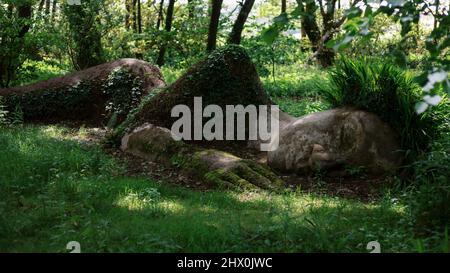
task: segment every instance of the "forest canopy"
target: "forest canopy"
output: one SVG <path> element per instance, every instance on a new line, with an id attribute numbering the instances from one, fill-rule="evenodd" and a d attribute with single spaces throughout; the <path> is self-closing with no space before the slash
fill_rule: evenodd
<path id="1" fill-rule="evenodd" d="M 373 243 L 387 252 L 448 252 L 450 244 L 448 233 L 450 221 L 450 0 L 0 0 L 0 197 L 0 252 L 66 252 L 67 242 L 78 242 L 88 252 L 366 252 Z M 277 123 L 265 115 L 263 120 L 270 125 L 269 138 L 246 139 L 261 122 L 252 120 L 252 109 L 264 109 L 254 115 L 273 113 L 266 106 L 274 106 Z M 193 138 L 183 139 L 170 129 L 185 111 L 189 113 L 188 122 L 179 127 L 193 132 Z M 229 127 L 220 120 L 230 105 L 243 123 Z M 197 101 L 203 102 L 205 109 L 195 110 Z M 203 137 L 205 130 L 215 137 Z"/>

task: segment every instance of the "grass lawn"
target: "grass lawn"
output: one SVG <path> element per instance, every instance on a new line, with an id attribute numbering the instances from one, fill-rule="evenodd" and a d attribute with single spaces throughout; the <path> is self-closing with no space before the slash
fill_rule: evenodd
<path id="1" fill-rule="evenodd" d="M 367 242 L 375 240 L 380 242 L 382 252 L 445 251 L 442 236 L 420 238 L 414 235 L 405 206 L 388 194 L 376 202 L 368 203 L 328 196 L 305 194 L 300 191 L 275 194 L 263 191 L 257 192 L 196 191 L 168 185 L 162 181 L 123 176 L 123 167 L 97 147 L 75 140 L 83 138 L 83 130 L 74 134 L 64 127 L 46 126 L 27 126 L 11 128 L 0 128 L 0 224 L 0 252 L 67 252 L 66 245 L 69 241 L 80 241 L 82 252 L 330 252 L 366 252 Z"/>

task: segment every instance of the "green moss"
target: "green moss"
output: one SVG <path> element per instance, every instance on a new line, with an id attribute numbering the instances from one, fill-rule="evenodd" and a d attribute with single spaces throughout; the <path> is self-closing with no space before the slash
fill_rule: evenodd
<path id="1" fill-rule="evenodd" d="M 218 170 L 211 171 L 205 174 L 204 177 L 205 180 L 211 183 L 220 189 L 246 190 L 255 190 L 259 188 L 248 181 L 240 177 L 236 174 L 231 171 L 229 171 L 222 169 L 216 169 Z"/>
<path id="2" fill-rule="evenodd" d="M 192 109 L 194 100 L 194 97 L 202 97 L 203 105 L 214 104 L 221 106 L 223 108 L 227 105 L 234 105 L 238 104 L 247 105 L 257 105 L 266 104 L 270 101 L 263 89 L 255 68 L 244 48 L 234 45 L 225 47 L 214 52 L 209 55 L 202 61 L 195 65 L 190 69 L 179 79 L 175 83 L 159 92 L 154 92 L 141 103 L 138 107 L 131 111 L 127 118 L 118 128 L 111 137 L 112 141 L 118 143 L 118 141 L 128 129 L 132 129 L 147 122 L 159 126 L 170 128 L 176 119 L 171 117 L 171 111 L 174 106 L 180 104 L 186 105 Z"/>
<path id="3" fill-rule="evenodd" d="M 144 97 L 141 101 L 138 106 L 130 110 L 125 120 L 116 127 L 106 138 L 106 143 L 115 147 L 119 146 L 122 138 L 128 131 L 139 126 L 144 123 L 140 124 L 138 118 L 139 115 L 150 101 L 158 94 L 166 91 L 166 88 L 156 88 L 149 94 Z"/>
<path id="4" fill-rule="evenodd" d="M 87 82 L 80 82 L 79 84 L 65 88 L 49 90 L 40 90 L 33 92 L 29 92 L 21 94 L 14 94 L 5 97 L 5 105 L 10 112 L 14 111 L 18 106 L 22 109 L 25 120 L 47 119 L 64 118 L 69 118 L 67 119 L 85 117 L 89 112 L 88 104 L 90 104 L 91 96 L 90 90 L 91 88 L 91 83 Z"/>
<path id="5" fill-rule="evenodd" d="M 46 89 L 23 93 L 24 94 L 13 94 L 5 97 L 5 106 L 9 112 L 13 112 L 19 106 L 22 110 L 25 121 L 34 121 L 38 120 L 49 121 L 80 120 L 94 121 L 97 124 L 106 121 L 111 127 L 115 125 L 112 119 L 116 119 L 119 122 L 123 121 L 130 110 L 136 107 L 139 103 L 142 97 L 142 82 L 138 77 L 123 69 L 117 69 L 112 71 L 106 80 L 102 84 L 92 81 L 82 81 L 72 86 L 53 89 Z"/>
<path id="6" fill-rule="evenodd" d="M 249 189 L 253 190 L 258 189 L 278 190 L 283 188 L 283 182 L 270 170 L 252 161 L 240 159 L 236 157 L 238 161 L 232 168 L 218 168 L 214 170 L 210 170 L 202 158 L 210 153 L 219 154 L 219 156 L 222 152 L 224 157 L 234 157 L 234 156 L 225 152 L 214 150 L 204 150 L 195 152 L 192 156 L 185 154 L 179 155 L 178 159 L 183 158 L 177 162 L 182 162 L 181 167 L 186 171 L 202 180 L 210 183 L 219 188 L 233 189 L 235 190 L 239 189 L 242 190 Z"/>
<path id="7" fill-rule="evenodd" d="M 112 71 L 102 86 L 103 93 L 108 97 L 108 101 L 106 103 L 106 111 L 111 114 L 112 113 L 116 113 L 125 117 L 132 109 L 138 106 L 141 100 L 143 94 L 142 89 L 142 80 L 131 73 L 127 70 L 123 68 L 119 68 Z"/>

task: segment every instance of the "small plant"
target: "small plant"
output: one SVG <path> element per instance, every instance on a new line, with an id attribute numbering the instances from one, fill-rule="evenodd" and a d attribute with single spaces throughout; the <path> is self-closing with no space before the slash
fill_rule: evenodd
<path id="1" fill-rule="evenodd" d="M 365 166 L 356 166 L 348 165 L 344 167 L 346 168 L 345 169 L 346 173 L 352 177 L 363 178 L 366 176 L 366 170 Z"/>
<path id="2" fill-rule="evenodd" d="M 9 118 L 10 124 L 15 125 L 20 125 L 24 123 L 24 114 L 20 105 L 16 105 L 15 109 L 10 115 L 10 120 Z"/>
<path id="3" fill-rule="evenodd" d="M 333 107 L 352 107 L 377 114 L 381 119 L 389 124 L 393 129 L 397 130 L 402 148 L 406 151 L 413 151 L 409 154 L 415 155 L 419 152 L 427 149 L 432 140 L 438 138 L 441 132 L 442 124 L 448 122 L 448 107 L 446 98 L 434 111 L 429 111 L 418 115 L 415 110 L 415 105 L 422 100 L 421 89 L 406 72 L 388 63 L 366 58 L 356 59 L 341 58 L 329 75 L 330 79 L 330 85 L 320 87 L 324 97 Z"/>
<path id="4" fill-rule="evenodd" d="M 5 108 L 4 104 L 3 97 L 0 96 L 0 127 L 8 124 L 7 119 L 8 112 Z"/>
<path id="5" fill-rule="evenodd" d="M 410 205 L 413 218 L 417 228 L 423 231 L 430 230 L 437 227 L 450 227 L 450 182 L 449 178 L 450 170 L 450 140 L 447 133 L 447 137 L 434 143 L 432 150 L 427 156 L 419 160 L 412 165 L 415 171 L 415 183 L 412 185 L 413 189 L 410 196 Z"/>

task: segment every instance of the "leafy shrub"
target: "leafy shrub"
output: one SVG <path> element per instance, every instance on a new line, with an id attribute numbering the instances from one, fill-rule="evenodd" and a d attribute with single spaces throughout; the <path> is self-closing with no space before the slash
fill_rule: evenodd
<path id="1" fill-rule="evenodd" d="M 444 123 L 448 121 L 448 103 L 446 99 L 437 107 L 420 115 L 416 113 L 415 108 L 416 103 L 422 100 L 420 87 L 413 80 L 408 73 L 390 64 L 375 60 L 370 60 L 366 58 L 354 59 L 342 58 L 330 72 L 330 84 L 320 87 L 325 99 L 334 107 L 348 106 L 375 113 L 398 132 L 402 148 L 415 154 L 428 148 L 432 140 L 438 138 Z"/>
<path id="2" fill-rule="evenodd" d="M 416 225 L 421 230 L 439 227 L 450 226 L 450 138 L 450 134 L 447 134 L 446 137 L 434 143 L 432 151 L 424 158 L 414 163 L 415 177 L 412 194 L 410 196 L 410 202 L 411 212 Z"/>
<path id="3" fill-rule="evenodd" d="M 289 36 L 281 35 L 273 44 L 269 45 L 262 41 L 261 40 L 259 35 L 243 39 L 242 44 L 248 51 L 251 58 L 257 69 L 259 76 L 264 77 L 273 76 L 273 72 L 277 73 L 280 65 L 291 65 L 297 62 L 308 59 L 309 53 L 307 49 L 302 49 L 305 43 L 303 39 L 299 45 L 299 41 L 295 38 Z"/>
<path id="4" fill-rule="evenodd" d="M 90 89 L 92 88 L 90 82 L 80 82 L 79 84 L 65 88 L 61 88 L 58 90 L 48 90 L 44 89 L 33 92 L 28 92 L 21 94 L 15 94 L 5 97 L 5 104 L 10 112 L 14 112 L 20 108 L 23 113 L 23 119 L 27 120 L 52 119 L 56 117 L 62 116 L 66 118 L 72 118 L 77 119 L 90 114 L 88 107 L 91 97 Z"/>
<path id="5" fill-rule="evenodd" d="M 17 86 L 21 85 L 30 84 L 50 79 L 56 77 L 61 76 L 69 71 L 63 69 L 59 64 L 53 63 L 49 61 L 40 61 L 26 60 L 18 69 L 16 77 L 13 82 L 12 80 L 11 86 Z"/>
<path id="6" fill-rule="evenodd" d="M 5 107 L 4 105 L 4 101 L 3 97 L 0 97 L 0 127 L 6 125 L 7 123 L 7 116 L 8 112 Z"/>
<path id="7" fill-rule="evenodd" d="M 20 125 L 24 123 L 24 114 L 20 105 L 17 105 L 14 110 L 9 115 L 9 117 L 8 122 L 12 125 Z"/>
<path id="8" fill-rule="evenodd" d="M 127 115 L 129 111 L 139 105 L 142 95 L 142 80 L 125 69 L 117 69 L 112 71 L 104 82 L 100 83 L 90 80 L 83 80 L 71 86 L 65 86 L 55 89 L 45 89 L 22 93 L 13 94 L 6 96 L 4 105 L 9 112 L 12 119 L 17 122 L 22 121 L 38 121 L 79 120 L 93 121 L 97 122 L 97 119 L 105 120 L 111 127 L 115 126 L 117 122 L 121 122 Z M 103 105 L 105 108 L 98 108 Z"/>
<path id="9" fill-rule="evenodd" d="M 109 118 L 109 127 L 114 127 L 117 122 L 117 115 L 125 117 L 129 111 L 138 106 L 142 97 L 142 80 L 128 72 L 126 69 L 119 68 L 112 71 L 105 82 L 102 86 L 104 95 L 105 93 L 109 99 L 106 103 L 106 112 Z"/>

